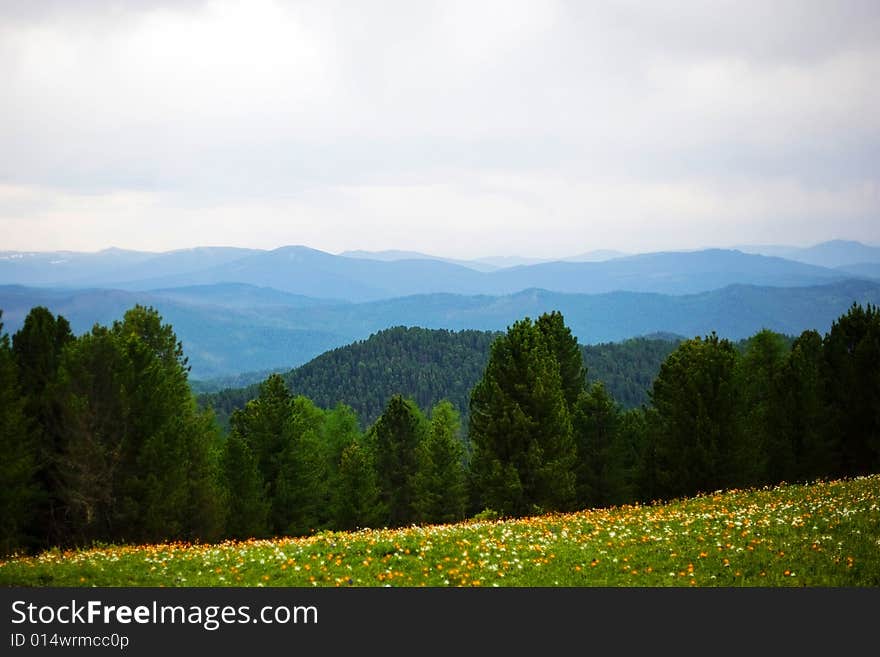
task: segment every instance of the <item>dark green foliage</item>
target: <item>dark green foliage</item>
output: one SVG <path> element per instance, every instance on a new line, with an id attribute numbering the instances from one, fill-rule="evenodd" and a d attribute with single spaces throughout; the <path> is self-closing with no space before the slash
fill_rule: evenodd
<path id="1" fill-rule="evenodd" d="M 877 471 L 880 466 L 880 309 L 869 304 L 865 309 L 854 304 L 847 313 L 834 323 L 823 344 L 825 390 L 829 425 L 828 429 L 838 440 L 841 463 L 841 474 L 856 475 Z"/>
<path id="2" fill-rule="evenodd" d="M 210 416 L 198 412 L 189 392 L 185 358 L 173 332 L 153 309 L 136 306 L 109 329 L 99 326 L 64 349 L 58 377 L 57 396 L 63 410 L 65 433 L 56 458 L 64 464 L 57 490 L 67 524 L 65 532 L 69 540 L 80 543 L 95 540 L 149 541 L 164 538 L 211 539 L 221 535 L 223 520 L 222 498 L 218 489 L 217 438 Z"/>
<path id="3" fill-rule="evenodd" d="M 450 402 L 442 401 L 433 408 L 428 432 L 418 450 L 418 469 L 415 481 L 415 506 L 419 521 L 427 523 L 446 523 L 458 521 L 465 517 L 468 501 L 466 455 L 461 436 L 461 428 L 459 416 Z"/>
<path id="4" fill-rule="evenodd" d="M 779 376 L 779 397 L 775 415 L 779 425 L 780 437 L 790 447 L 795 459 L 795 478 L 809 481 L 821 476 L 839 472 L 840 457 L 836 448 L 838 441 L 831 433 L 825 406 L 822 372 L 823 364 L 823 347 L 822 338 L 817 331 L 806 331 L 796 339 Z"/>
<path id="5" fill-rule="evenodd" d="M 64 518 L 57 495 L 60 485 L 62 464 L 58 462 L 64 431 L 61 407 L 54 388 L 57 382 L 59 366 L 64 348 L 74 340 L 68 321 L 60 316 L 56 317 L 43 306 L 32 308 L 19 331 L 12 338 L 12 350 L 17 366 L 20 389 L 25 401 L 24 412 L 32 425 L 37 486 L 42 492 L 35 511 L 33 533 L 37 536 L 45 536 L 50 543 L 57 542 L 64 534 Z"/>
<path id="6" fill-rule="evenodd" d="M 236 435 L 247 444 L 254 456 L 261 476 L 267 487 L 267 496 L 271 503 L 270 518 L 270 526 L 273 532 L 282 532 L 286 524 L 287 510 L 280 507 L 276 493 L 281 458 L 285 447 L 285 428 L 291 412 L 292 397 L 280 376 L 273 373 L 259 386 L 259 397 L 247 403 L 244 408 L 233 413 L 231 420 L 231 435 Z"/>
<path id="7" fill-rule="evenodd" d="M 493 343 L 485 374 L 472 391 L 469 437 L 473 452 L 471 474 L 478 508 L 488 507 L 507 515 L 523 515 L 539 509 L 566 509 L 573 503 L 575 494 L 573 467 L 576 456 L 569 413 L 562 385 L 559 363 L 552 349 L 553 342 L 547 340 L 539 327 L 527 318 L 516 323 Z"/>
<path id="8" fill-rule="evenodd" d="M 329 408 L 341 402 L 351 406 L 364 424 L 371 425 L 384 410 L 386 402 L 392 395 L 399 394 L 414 401 L 421 408 L 430 408 L 442 399 L 448 399 L 460 412 L 467 409 L 469 391 L 484 367 L 493 334 L 479 331 L 452 331 L 397 327 L 377 333 L 366 340 L 326 353 L 300 368 L 291 371 L 284 377 L 290 389 L 313 399 L 318 406 Z"/>
<path id="9" fill-rule="evenodd" d="M 427 423 L 417 405 L 399 395 L 394 395 L 388 402 L 385 410 L 370 431 L 375 447 L 375 461 L 381 500 L 387 509 L 387 523 L 391 526 L 401 526 L 417 521 L 415 478 L 419 467 L 418 450 L 427 430 Z"/>
<path id="10" fill-rule="evenodd" d="M 559 311 L 542 314 L 535 322 L 536 328 L 540 331 L 549 350 L 555 358 L 559 368 L 562 392 L 570 414 L 585 386 L 586 374 L 583 357 L 576 338 L 572 335 L 571 330 L 565 325 L 563 316 Z"/>
<path id="11" fill-rule="evenodd" d="M 616 343 L 608 343 L 582 346 L 583 357 L 587 368 L 587 378 L 590 383 L 601 381 L 615 401 L 625 409 L 637 408 L 649 402 L 649 392 L 663 362 L 682 340 L 671 336 L 667 338 L 635 338 Z"/>
<path id="12" fill-rule="evenodd" d="M 430 408 L 441 399 L 448 399 L 460 414 L 465 428 L 468 421 L 470 391 L 482 375 L 488 356 L 490 344 L 499 333 L 475 331 L 448 331 L 398 327 L 377 333 L 366 340 L 329 352 L 282 376 L 293 392 L 307 396 L 322 408 L 330 408 L 340 401 L 351 406 L 367 426 L 378 418 L 391 394 L 401 394 L 415 400 L 421 408 Z M 637 407 L 649 401 L 647 393 L 663 361 L 677 344 L 677 340 L 638 338 L 623 342 L 580 346 L 584 362 L 579 364 L 569 351 L 568 369 L 570 381 L 579 381 L 578 366 L 585 367 L 590 381 L 602 380 L 612 397 L 625 408 Z M 221 425 L 228 426 L 230 414 L 258 395 L 259 385 L 199 396 L 200 404 L 214 408 Z"/>
<path id="13" fill-rule="evenodd" d="M 618 426 L 620 419 L 620 410 L 613 400 L 608 394 L 603 384 L 598 382 L 591 385 L 588 391 L 582 391 L 577 399 L 572 422 L 578 457 L 575 469 L 577 496 L 577 504 L 579 508 L 595 507 L 607 505 L 619 496 L 617 491 L 623 484 L 615 480 L 621 477 L 613 461 L 612 447 L 618 432 Z"/>
<path id="14" fill-rule="evenodd" d="M 766 330 L 737 345 L 713 335 L 679 343 L 644 339 L 581 349 L 558 311 L 515 323 L 486 348 L 489 333 L 396 329 L 328 356 L 318 382 L 377 384 L 385 377 L 391 388 L 411 384 L 429 397 L 469 384 L 470 368 L 482 360 L 486 364 L 470 395 L 469 442 L 462 441 L 460 415 L 453 401 L 435 403 L 429 423 L 415 400 L 390 393 L 369 432 L 362 436 L 356 411 L 337 401 L 326 411 L 304 395 L 293 396 L 283 376 L 271 375 L 259 386 L 255 398 L 232 414 L 230 437 L 222 442 L 211 411 L 199 412 L 189 390 L 187 361 L 173 331 L 152 308 L 135 306 L 109 328 L 100 325 L 74 339 L 65 320 L 36 307 L 12 341 L 0 335 L 0 550 L 109 541 L 210 540 L 224 535 L 239 538 L 421 522 L 451 522 L 480 510 L 506 515 L 653 500 L 730 487 L 880 471 L 880 312 L 854 305 L 824 338 L 810 330 L 794 340 Z M 587 389 L 583 355 L 622 387 L 642 384 L 658 365 L 648 405 L 624 411 L 610 388 L 594 380 Z M 456 371 L 455 357 L 468 364 Z"/>
<path id="15" fill-rule="evenodd" d="M 0 461 L 0 556 L 9 554 L 26 543 L 27 535 L 34 517 L 34 506 L 39 494 L 39 486 L 34 477 L 36 469 L 32 427 L 25 419 L 25 400 L 20 391 L 17 370 L 8 337 L 3 331 L 3 324 L 0 320 L 0 453 L 2 457 Z"/>
<path id="16" fill-rule="evenodd" d="M 684 342 L 665 361 L 653 386 L 651 397 L 657 412 L 654 453 L 658 493 L 665 498 L 702 492 L 739 484 L 741 463 L 751 455 L 740 453 L 740 435 L 737 429 L 738 392 L 734 375 L 737 353 L 732 343 L 713 334 L 703 339 L 698 337 Z"/>
<path id="17" fill-rule="evenodd" d="M 123 503 L 135 515 L 138 502 L 136 497 L 125 499 L 115 486 L 128 486 L 126 472 L 137 468 L 137 448 L 128 434 L 128 402 L 125 395 L 128 365 L 121 347 L 107 328 L 96 326 L 92 332 L 81 337 L 65 351 L 58 384 L 59 401 L 63 404 L 65 425 L 67 429 L 65 442 L 59 447 L 56 458 L 65 464 L 55 492 L 64 511 L 65 525 L 64 534 L 75 543 L 82 544 L 112 536 Z"/>
<path id="18" fill-rule="evenodd" d="M 796 475 L 795 453 L 790 439 L 782 429 L 782 418 L 779 412 L 784 394 L 784 366 L 788 356 L 789 346 L 783 336 L 765 329 L 756 334 L 746 342 L 742 357 L 737 360 L 737 384 L 741 394 L 740 405 L 740 418 L 739 449 L 747 451 L 751 455 L 741 461 L 744 470 L 738 478 L 740 484 L 751 485 L 792 480 Z"/>
<path id="19" fill-rule="evenodd" d="M 290 404 L 290 412 L 283 433 L 284 444 L 280 457 L 273 501 L 273 520 L 278 532 L 294 535 L 302 535 L 310 533 L 324 524 L 326 520 L 326 504 L 329 496 L 328 483 L 327 453 L 324 447 L 323 427 L 325 419 L 324 412 L 319 409 L 307 398 L 298 395 Z"/>
<path id="20" fill-rule="evenodd" d="M 333 489 L 333 524 L 336 528 L 344 530 L 378 526 L 384 524 L 387 512 L 380 499 L 380 490 L 377 483 L 372 451 L 358 439 L 347 445 L 341 453 L 338 471 L 338 483 Z"/>
<path id="21" fill-rule="evenodd" d="M 269 506 L 264 485 L 255 459 L 248 445 L 236 434 L 231 434 L 225 443 L 221 463 L 223 482 L 226 496 L 228 513 L 225 532 L 228 537 L 243 539 L 253 537 L 265 537 L 268 533 L 268 520 Z"/>

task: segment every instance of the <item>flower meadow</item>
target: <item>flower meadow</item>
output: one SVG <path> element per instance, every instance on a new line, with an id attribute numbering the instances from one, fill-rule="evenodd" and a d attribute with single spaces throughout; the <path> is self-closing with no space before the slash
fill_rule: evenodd
<path id="1" fill-rule="evenodd" d="M 74 551 L 51 550 L 32 557 L 13 558 L 0 563 L 0 585 L 49 586 L 237 586 L 355 587 L 376 586 L 430 587 L 721 586 L 880 587 L 880 474 L 854 479 L 721 492 L 660 504 L 625 506 L 516 519 L 350 532 L 321 532 L 307 537 L 222 542 L 218 544 L 167 543 L 151 545 L 104 546 Z"/>

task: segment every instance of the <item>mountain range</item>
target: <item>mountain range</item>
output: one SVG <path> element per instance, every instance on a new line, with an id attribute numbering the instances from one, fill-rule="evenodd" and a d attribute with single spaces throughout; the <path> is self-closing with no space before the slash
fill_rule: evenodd
<path id="1" fill-rule="evenodd" d="M 422 294 L 362 303 L 350 303 L 307 298 L 278 290 L 237 283 L 144 291 L 96 289 L 67 289 L 0 286 L 0 303 L 6 332 L 17 331 L 31 307 L 41 304 L 67 317 L 76 333 L 86 332 L 96 323 L 109 324 L 137 303 L 154 306 L 173 327 L 183 344 L 196 380 L 230 375 L 249 371 L 296 367 L 327 350 L 362 339 L 389 326 L 417 326 L 437 329 L 498 331 L 525 316 L 535 317 L 548 310 L 561 310 L 569 327 L 582 344 L 617 341 L 660 331 L 688 337 L 714 332 L 737 341 L 765 327 L 793 336 L 808 328 L 824 332 L 853 302 L 880 304 L 880 281 L 846 280 L 823 285 L 785 288 L 736 284 L 712 291 L 681 295 L 631 292 L 573 294 L 531 289 L 507 295 Z"/>
<path id="2" fill-rule="evenodd" d="M 856 277 L 873 278 L 880 259 L 880 249 L 855 243 L 830 243 L 814 247 L 811 257 L 832 259 L 850 269 L 840 269 L 774 256 L 720 249 L 684 252 L 664 252 L 603 258 L 611 254 L 588 253 L 565 260 L 487 269 L 492 263 L 465 264 L 407 252 L 386 252 L 375 254 L 334 255 L 302 246 L 288 246 L 269 251 L 216 247 L 207 247 L 156 254 L 112 249 L 92 254 L 64 252 L 44 253 L 0 252 L 0 284 L 78 288 L 95 287 L 143 292 L 152 290 L 234 283 L 271 288 L 290 294 L 349 302 L 367 302 L 413 295 L 441 293 L 502 296 L 533 288 L 573 294 L 596 294 L 619 291 L 644 292 L 681 295 L 705 292 L 733 284 L 786 287 L 819 285 Z"/>

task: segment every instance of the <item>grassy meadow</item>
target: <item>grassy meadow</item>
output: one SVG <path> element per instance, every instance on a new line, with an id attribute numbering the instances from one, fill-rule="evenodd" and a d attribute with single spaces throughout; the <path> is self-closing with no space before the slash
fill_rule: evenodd
<path id="1" fill-rule="evenodd" d="M 52 550 L 33 556 L 0 561 L 0 585 L 9 586 L 468 586 L 568 587 L 591 586 L 747 586 L 880 587 L 880 475 L 854 479 L 709 494 L 663 504 L 633 505 L 501 521 L 470 521 L 458 524 L 344 532 L 323 532 L 308 537 L 223 542 L 218 544 L 167 543 L 152 545 L 103 546 L 71 551 Z"/>

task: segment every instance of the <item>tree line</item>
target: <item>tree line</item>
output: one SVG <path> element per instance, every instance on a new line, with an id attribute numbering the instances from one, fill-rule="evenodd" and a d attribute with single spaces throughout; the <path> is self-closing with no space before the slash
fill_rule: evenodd
<path id="1" fill-rule="evenodd" d="M 582 350 L 558 311 L 517 322 L 493 339 L 481 376 L 470 392 L 467 431 L 453 403 L 439 400 L 425 413 L 416 401 L 395 393 L 388 397 L 379 416 L 364 429 L 354 409 L 341 403 L 324 409 L 305 396 L 293 394 L 282 376 L 272 374 L 260 385 L 256 397 L 230 415 L 228 436 L 221 431 L 210 409 L 199 410 L 189 388 L 187 361 L 173 331 L 154 309 L 136 306 L 120 320 L 76 338 L 64 318 L 35 307 L 12 338 L 0 331 L 0 535 L 2 552 L 107 542 L 143 542 L 170 539 L 199 540 L 306 534 L 319 530 L 448 522 L 474 516 L 509 516 L 670 498 L 723 488 L 861 474 L 880 470 L 880 312 L 855 305 L 823 336 L 808 330 L 794 340 L 763 330 L 739 347 L 713 334 L 680 342 L 662 363 L 645 405 L 625 410 L 600 382 L 588 378 Z"/>

